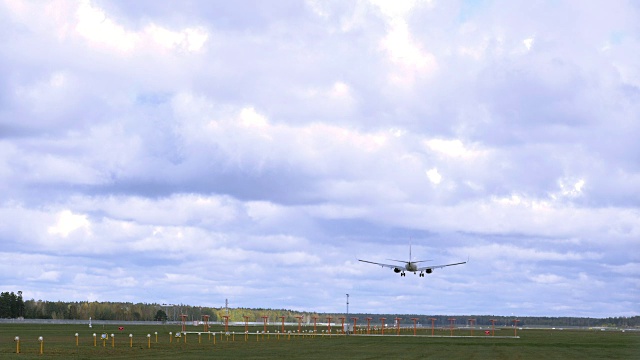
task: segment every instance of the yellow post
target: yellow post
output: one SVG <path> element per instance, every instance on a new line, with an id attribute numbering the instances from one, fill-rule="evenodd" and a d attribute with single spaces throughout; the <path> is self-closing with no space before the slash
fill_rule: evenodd
<path id="1" fill-rule="evenodd" d="M 185 332 L 183 333 L 184 337 L 184 342 L 186 345 L 187 341 L 187 333 Z"/>
<path id="2" fill-rule="evenodd" d="M 97 342 L 96 333 L 93 333 L 94 345 L 95 348 L 97 346 Z"/>
<path id="3" fill-rule="evenodd" d="M 133 335 L 131 334 L 129 334 L 130 340 L 130 347 L 132 347 L 132 339 Z"/>
<path id="4" fill-rule="evenodd" d="M 170 342 L 171 344 L 172 342 L 172 338 L 173 340 L 172 333 L 173 332 L 169 332 Z"/>
<path id="5" fill-rule="evenodd" d="M 41 335 L 38 339 L 40 343 L 40 353 L 42 356 L 43 352 L 43 345 L 44 343 L 43 338 Z"/>
<path id="6" fill-rule="evenodd" d="M 232 341 L 235 342 L 235 332 L 236 331 L 232 332 Z"/>
<path id="7" fill-rule="evenodd" d="M 77 333 L 75 333 L 76 346 L 80 345 L 79 344 L 78 339 L 79 334 Z"/>
<path id="8" fill-rule="evenodd" d="M 151 340 L 149 339 L 151 339 L 151 335 L 149 334 L 147 334 L 148 342 L 148 348 L 150 349 Z"/>
<path id="9" fill-rule="evenodd" d="M 214 332 L 213 337 L 213 343 L 215 346 L 216 342 L 216 336 Z"/>
<path id="10" fill-rule="evenodd" d="M 158 334 L 159 333 L 155 332 L 155 342 L 158 343 Z"/>
<path id="11" fill-rule="evenodd" d="M 19 336 L 16 336 L 14 339 L 14 340 L 16 343 L 16 354 L 19 354 L 20 352 L 20 340 Z"/>
<path id="12" fill-rule="evenodd" d="M 115 346 L 115 335 L 113 334 L 111 334 L 112 344 L 112 348 L 116 347 Z"/>
<path id="13" fill-rule="evenodd" d="M 201 333 L 198 333 L 198 335 L 199 345 L 201 342 Z"/>

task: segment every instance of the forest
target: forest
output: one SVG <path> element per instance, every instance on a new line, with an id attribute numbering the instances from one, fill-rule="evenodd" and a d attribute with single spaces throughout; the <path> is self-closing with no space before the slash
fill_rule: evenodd
<path id="1" fill-rule="evenodd" d="M 476 326 L 489 326 L 494 319 L 496 326 L 510 326 L 514 324 L 514 318 L 505 316 L 477 315 L 435 315 L 413 314 L 370 314 L 356 313 L 347 315 L 343 313 L 332 314 L 279 309 L 218 308 L 187 305 L 119 302 L 91 302 L 87 301 L 77 302 L 30 300 L 23 301 L 22 292 L 0 292 L 0 318 L 49 319 L 100 320 L 131 321 L 179 321 L 181 315 L 187 315 L 187 321 L 199 321 L 207 314 L 211 322 L 224 321 L 224 316 L 228 316 L 230 322 L 263 322 L 265 316 L 269 323 L 280 323 L 284 317 L 285 322 L 298 322 L 298 317 L 302 317 L 302 322 L 306 324 L 313 323 L 314 319 L 325 324 L 330 316 L 332 322 L 340 322 L 342 317 L 351 324 L 355 317 L 358 324 L 365 324 L 369 317 L 372 324 L 381 324 L 381 318 L 386 318 L 386 324 L 394 324 L 397 317 L 402 325 L 412 325 L 414 320 L 421 325 L 431 325 L 433 318 L 436 326 L 449 326 L 451 317 L 457 319 L 453 322 L 458 326 L 471 324 L 471 319 Z M 624 327 L 629 328 L 640 327 L 640 316 L 626 317 L 593 318 L 579 317 L 549 317 L 525 316 L 517 318 L 517 326 L 590 327 Z"/>

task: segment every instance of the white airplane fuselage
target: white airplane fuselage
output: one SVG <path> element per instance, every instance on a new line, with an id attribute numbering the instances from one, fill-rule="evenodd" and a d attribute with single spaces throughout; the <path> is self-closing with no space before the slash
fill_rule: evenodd
<path id="1" fill-rule="evenodd" d="M 410 272 L 417 273 L 415 272 L 419 271 L 417 263 L 413 262 L 407 262 L 404 266 L 398 265 L 395 269 L 394 267 L 394 272 L 399 273 L 404 273 L 405 271 Z"/>
<path id="2" fill-rule="evenodd" d="M 413 272 L 417 271 L 418 266 L 417 265 L 417 264 L 412 262 L 408 262 L 405 266 L 405 270 L 408 271 Z"/>

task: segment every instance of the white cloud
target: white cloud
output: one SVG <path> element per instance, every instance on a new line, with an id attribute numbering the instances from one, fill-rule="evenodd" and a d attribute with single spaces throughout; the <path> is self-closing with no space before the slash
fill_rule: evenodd
<path id="1" fill-rule="evenodd" d="M 433 168 L 425 172 L 426 173 L 428 178 L 432 183 L 436 185 L 440 184 L 442 180 L 442 176 L 439 173 L 437 168 Z"/>
<path id="2" fill-rule="evenodd" d="M 564 278 L 555 274 L 538 274 L 536 275 L 531 277 L 532 281 L 543 284 L 556 284 L 565 282 L 568 281 Z"/>
<path id="3" fill-rule="evenodd" d="M 421 74 L 429 74 L 436 70 L 437 64 L 434 56 L 424 51 L 411 37 L 407 23 L 401 20 L 393 20 L 390 25 L 390 29 L 385 38 L 381 40 L 381 47 L 388 52 L 389 57 L 393 62 L 402 66 L 404 71 L 409 71 Z M 412 73 L 405 73 L 401 75 L 409 76 Z"/>
<path id="4" fill-rule="evenodd" d="M 585 185 L 585 179 L 577 179 L 563 178 L 558 181 L 560 188 L 559 196 L 560 195 L 564 197 L 574 198 L 583 195 L 583 189 Z M 552 193 L 552 198 L 557 198 L 558 196 Z"/>
<path id="5" fill-rule="evenodd" d="M 268 125 L 268 121 L 266 117 L 257 113 L 254 108 L 250 107 L 251 108 L 245 108 L 241 110 L 240 115 L 241 124 L 246 127 L 250 127 L 263 128 Z"/>
<path id="6" fill-rule="evenodd" d="M 463 9 L 457 3 L 408 1 L 306 2 L 304 6 L 241 7 L 229 2 L 213 15 L 208 4 L 196 2 L 187 7 L 118 3 L 53 1 L 45 5 L 8 1 L 0 3 L 6 40 L 0 62 L 7 75 L 0 90 L 0 227 L 2 284 L 20 284 L 26 295 L 48 299 L 95 299 L 219 304 L 227 295 L 245 306 L 298 308 L 336 312 L 335 292 L 352 294 L 370 312 L 419 313 L 421 292 L 437 293 L 431 309 L 448 313 L 501 313 L 507 309 L 544 315 L 614 316 L 639 312 L 625 296 L 637 298 L 637 260 L 632 256 L 640 238 L 637 123 L 638 41 L 633 36 L 638 13 L 626 4 L 577 6 L 567 3 L 517 5 L 482 3 Z M 434 273 L 427 281 L 396 282 L 396 274 L 354 262 L 354 253 L 384 259 L 387 253 L 405 253 L 409 241 L 439 262 L 471 257 L 470 264 Z M 631 289 L 613 300 L 604 296 L 620 288 Z M 212 268 L 239 268 L 244 270 L 209 274 Z M 462 289 L 478 301 L 465 303 Z M 181 283 L 180 292 L 170 290 L 172 283 Z M 391 301 L 400 292 L 407 301 Z M 519 292 L 499 291 L 518 285 Z M 321 289 L 314 298 L 303 295 Z"/>
<path id="7" fill-rule="evenodd" d="M 470 149 L 465 146 L 461 140 L 457 139 L 448 140 L 444 139 L 431 139 L 425 141 L 425 145 L 431 150 L 448 157 L 455 158 L 464 158 L 468 159 L 478 157 L 484 155 L 485 151 Z"/>
<path id="8" fill-rule="evenodd" d="M 412 1 L 395 2 L 385 1 L 370 1 L 380 9 L 387 24 L 387 33 L 385 37 L 380 40 L 380 48 L 386 52 L 390 60 L 394 63 L 395 67 L 389 75 L 389 80 L 393 83 L 402 86 L 410 86 L 414 84 L 416 76 L 426 76 L 431 75 L 438 70 L 438 64 L 435 56 L 424 49 L 422 45 L 415 41 L 407 23 L 406 18 L 417 5 L 418 2 Z"/>
<path id="9" fill-rule="evenodd" d="M 528 38 L 524 40 L 523 39 L 523 43 L 527 50 L 528 51 L 530 51 L 532 47 L 534 42 L 534 38 Z"/>
<path id="10" fill-rule="evenodd" d="M 125 52 L 133 50 L 138 39 L 136 34 L 128 31 L 122 26 L 108 17 L 106 13 L 101 9 L 94 6 L 87 0 L 80 3 L 76 13 L 77 21 L 76 30 L 80 35 L 93 42 Z"/>
<path id="11" fill-rule="evenodd" d="M 86 233 L 90 232 L 90 228 L 91 224 L 88 220 L 86 215 L 80 215 L 74 214 L 68 210 L 64 210 L 58 214 L 58 218 L 56 224 L 49 227 L 47 232 L 52 235 L 59 235 L 63 237 L 68 237 L 70 233 L 82 228 Z"/>
<path id="12" fill-rule="evenodd" d="M 350 89 L 348 85 L 343 82 L 339 81 L 338 81 L 336 82 L 335 82 L 330 92 L 330 96 L 335 98 L 338 99 L 349 99 L 351 98 L 350 93 Z"/>
<path id="13" fill-rule="evenodd" d="M 563 262 L 585 260 L 598 260 L 603 256 L 595 252 L 576 253 L 572 252 L 565 253 L 540 249 L 532 247 L 528 248 L 514 245 L 494 244 L 475 246 L 460 250 L 461 254 L 465 252 L 473 254 L 474 261 L 483 261 L 510 260 L 522 263 L 534 261 L 550 261 Z M 545 274 L 541 278 L 561 279 L 558 277 L 552 277 L 556 274 Z"/>
<path id="14" fill-rule="evenodd" d="M 209 34 L 205 28 L 197 25 L 179 30 L 173 30 L 151 22 L 141 30 L 128 29 L 104 10 L 88 0 L 84 0 L 79 3 L 75 13 L 76 24 L 74 30 L 92 46 L 131 55 L 135 51 L 151 47 L 153 43 L 166 50 L 195 53 L 201 51 L 208 40 Z M 59 27 L 67 27 L 64 18 L 58 19 Z"/>
<path id="15" fill-rule="evenodd" d="M 183 50 L 190 52 L 196 52 L 201 50 L 207 41 L 209 36 L 207 30 L 201 27 L 187 28 L 180 31 L 174 31 L 157 25 L 152 23 L 144 29 L 144 33 L 149 36 L 156 43 L 167 49 L 172 50 L 176 49 Z"/>
<path id="16" fill-rule="evenodd" d="M 61 276 L 60 272 L 56 271 L 45 271 L 38 276 L 33 278 L 29 278 L 29 280 L 36 281 L 59 282 Z"/>
<path id="17" fill-rule="evenodd" d="M 394 18 L 403 17 L 408 15 L 416 8 L 421 6 L 425 6 L 429 7 L 433 6 L 433 0 L 409 0 L 400 2 L 396 1 L 388 0 L 368 0 L 373 4 L 378 7 L 383 14 L 384 15 L 390 18 Z"/>

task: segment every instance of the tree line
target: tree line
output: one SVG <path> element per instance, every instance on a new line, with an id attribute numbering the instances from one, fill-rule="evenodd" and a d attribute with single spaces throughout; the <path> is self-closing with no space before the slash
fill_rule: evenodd
<path id="1" fill-rule="evenodd" d="M 25 308 L 25 304 L 22 297 L 22 292 L 18 290 L 17 294 L 13 292 L 4 292 L 0 293 L 0 318 L 18 318 L 24 316 Z"/>
<path id="2" fill-rule="evenodd" d="M 640 327 L 640 316 L 599 318 L 567 317 L 545 317 L 529 316 L 515 318 L 513 316 L 463 315 L 450 316 L 446 315 L 376 314 L 355 313 L 351 314 L 334 314 L 296 311 L 283 309 L 220 308 L 185 305 L 120 302 L 75 302 L 32 300 L 23 301 L 22 292 L 0 292 L 0 318 L 50 319 L 101 320 L 126 321 L 181 321 L 181 315 L 186 315 L 186 321 L 201 321 L 206 314 L 211 322 L 222 322 L 227 318 L 229 322 L 262 322 L 266 319 L 268 323 L 279 323 L 283 320 L 288 323 L 300 321 L 304 324 L 325 323 L 331 318 L 331 322 L 340 324 L 344 319 L 345 323 L 352 323 L 354 317 L 358 325 L 366 325 L 368 317 L 371 325 L 380 326 L 383 317 L 387 325 L 394 326 L 398 318 L 402 326 L 411 326 L 415 322 L 423 326 L 431 326 L 432 320 L 437 327 L 450 326 L 452 318 L 455 326 L 475 325 L 480 326 L 491 326 L 493 319 L 496 326 L 516 326 L 593 327 L 611 326 L 620 327 Z"/>

